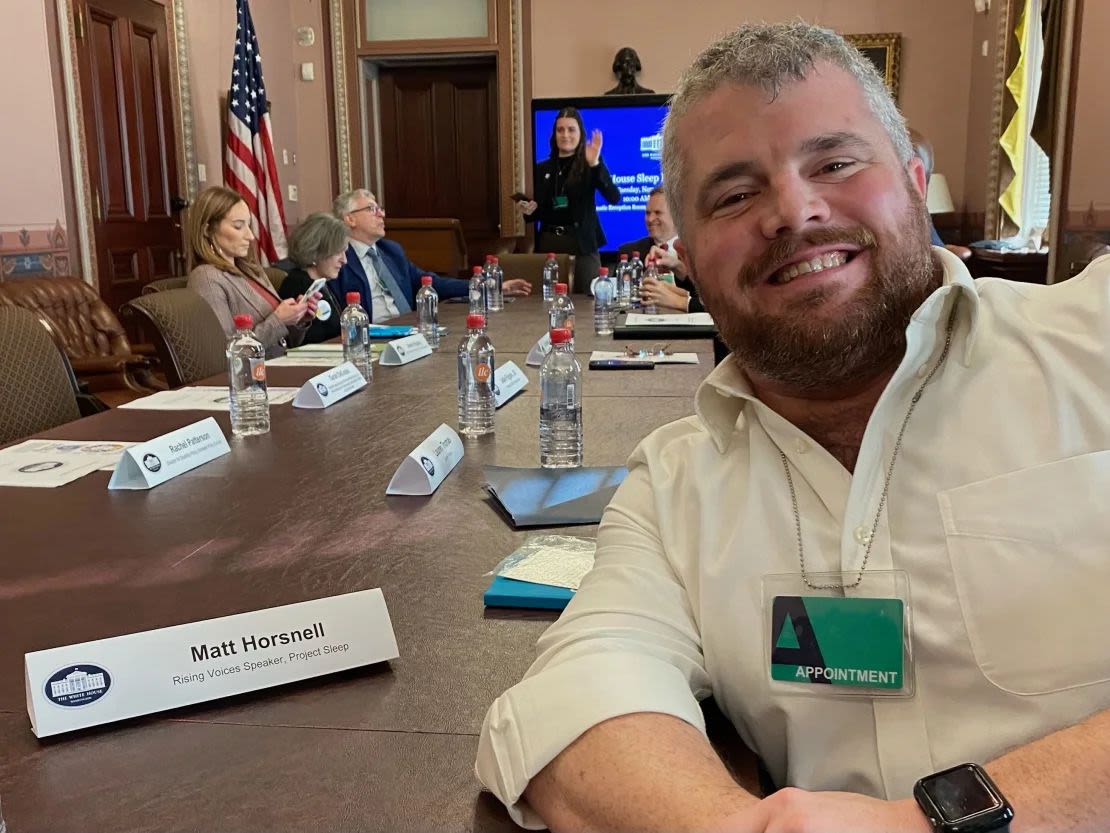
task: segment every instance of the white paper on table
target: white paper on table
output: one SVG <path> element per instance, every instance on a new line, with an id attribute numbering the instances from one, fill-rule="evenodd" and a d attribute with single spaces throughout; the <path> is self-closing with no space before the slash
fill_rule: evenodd
<path id="1" fill-rule="evenodd" d="M 642 326 L 713 326 L 714 322 L 708 312 L 696 312 L 695 313 L 654 315 L 648 315 L 640 313 L 628 313 L 625 320 L 625 326 L 631 327 Z"/>
<path id="2" fill-rule="evenodd" d="M 74 454 L 59 454 L 47 452 L 16 452 L 10 449 L 0 452 L 0 486 L 19 487 L 37 487 L 48 488 L 62 486 L 98 469 L 99 464 Z"/>
<path id="3" fill-rule="evenodd" d="M 648 361 L 658 364 L 662 363 L 693 364 L 698 364 L 700 360 L 697 353 L 690 352 L 659 355 L 629 356 L 625 353 L 614 351 L 595 351 L 591 352 L 590 361 L 598 360 L 635 362 Z"/>
<path id="4" fill-rule="evenodd" d="M 343 345 L 338 343 L 316 343 L 314 344 L 304 345 L 288 350 L 286 355 L 292 355 L 316 353 L 343 356 Z M 267 359 L 267 364 L 271 361 Z"/>
<path id="5" fill-rule="evenodd" d="M 124 449 L 136 444 L 132 442 L 101 440 L 28 440 L 0 451 L 0 459 L 11 453 L 31 453 L 63 455 L 67 458 L 72 456 L 97 467 L 93 470 L 113 471 Z"/>
<path id="6" fill-rule="evenodd" d="M 229 411 L 230 392 L 227 386 L 193 386 L 170 391 L 162 391 L 118 406 L 127 409 Z M 267 388 L 269 404 L 276 405 L 291 402 L 299 389 L 295 387 L 280 387 L 272 386 Z"/>
<path id="7" fill-rule="evenodd" d="M 305 354 L 287 355 L 266 361 L 268 367 L 297 366 L 320 367 L 335 367 L 343 363 L 344 359 L 342 355 L 305 353 Z"/>
<path id="8" fill-rule="evenodd" d="M 594 562 L 594 553 L 569 552 L 561 549 L 545 548 L 530 554 L 523 559 L 499 572 L 500 576 L 517 580 L 562 587 L 577 590 L 582 580 L 592 567 Z"/>

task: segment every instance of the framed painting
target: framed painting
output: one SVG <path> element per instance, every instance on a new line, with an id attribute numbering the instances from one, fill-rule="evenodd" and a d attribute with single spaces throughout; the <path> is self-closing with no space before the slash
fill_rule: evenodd
<path id="1" fill-rule="evenodd" d="M 862 52 L 865 57 L 876 67 L 897 102 L 899 94 L 901 55 L 901 35 L 897 33 L 881 33 L 879 34 L 849 34 L 844 36 L 846 40 Z"/>

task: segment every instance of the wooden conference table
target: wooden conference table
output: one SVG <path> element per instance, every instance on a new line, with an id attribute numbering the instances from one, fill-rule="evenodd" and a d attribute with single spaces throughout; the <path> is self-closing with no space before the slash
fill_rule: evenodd
<path id="1" fill-rule="evenodd" d="M 234 441 L 226 413 L 215 415 L 231 441 L 232 453 L 149 491 L 108 492 L 108 473 L 94 473 L 58 489 L 0 489 L 0 804 L 11 833 L 70 830 L 515 830 L 503 808 L 480 789 L 472 770 L 482 718 L 491 700 L 520 678 L 534 657 L 534 643 L 554 614 L 483 609 L 486 573 L 529 534 L 509 527 L 481 488 L 483 464 L 538 466 L 538 369 L 525 367 L 525 352 L 546 329 L 541 300 L 532 296 L 493 315 L 490 330 L 500 362 L 515 361 L 530 376 L 529 388 L 498 411 L 496 436 L 467 442 L 465 457 L 432 497 L 386 497 L 385 487 L 402 458 L 441 423 L 456 427 L 456 346 L 465 328 L 465 305 L 442 304 L 441 321 L 451 328 L 440 352 L 406 367 L 380 367 L 370 387 L 321 412 L 274 405 L 270 435 Z M 25 707 L 22 658 L 25 652 L 376 587 L 382 587 L 398 640 L 400 659 L 384 664 L 40 741 L 33 736 Z M 693 413 L 693 391 L 713 366 L 710 341 L 673 342 L 670 349 L 699 352 L 700 363 L 638 372 L 583 371 L 585 465 L 623 464 L 638 441 L 658 425 Z M 203 418 L 211 412 L 112 410 L 40 435 L 49 438 L 142 441 Z M 584 366 L 590 350 L 624 347 L 593 336 L 588 301 L 580 299 L 577 351 Z M 274 367 L 269 374 L 272 385 L 300 385 L 321 368 Z M 593 538 L 596 526 L 563 530 Z"/>

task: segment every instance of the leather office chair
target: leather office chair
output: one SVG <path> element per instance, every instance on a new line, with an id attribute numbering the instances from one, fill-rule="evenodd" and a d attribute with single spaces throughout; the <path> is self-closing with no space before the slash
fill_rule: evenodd
<path id="1" fill-rule="evenodd" d="M 466 241 L 460 220 L 456 218 L 399 218 L 389 217 L 386 225 L 388 237 L 403 247 L 409 260 L 423 269 L 445 275 L 469 275 Z"/>
<path id="2" fill-rule="evenodd" d="M 12 306 L 0 307 L 0 446 L 80 418 L 74 387 L 63 356 L 59 351 L 37 315 L 27 310 Z"/>
<path id="3" fill-rule="evenodd" d="M 534 292 L 542 292 L 542 273 L 548 256 L 543 253 L 506 253 L 498 256 L 505 278 L 523 278 L 530 282 Z M 575 256 L 567 254 L 556 254 L 555 258 L 559 272 L 559 280 L 568 284 L 569 291 L 585 291 L 586 288 L 573 286 Z"/>
<path id="4" fill-rule="evenodd" d="M 182 289 L 186 287 L 188 278 L 183 276 L 171 277 L 153 280 L 144 285 L 140 294 L 147 294 L 174 289 Z"/>
<path id="5" fill-rule="evenodd" d="M 79 379 L 87 384 L 89 390 L 109 405 L 120 404 L 162 388 L 151 372 L 149 360 L 134 351 L 120 322 L 91 286 L 74 277 L 63 276 L 11 280 L 0 283 L 0 306 L 19 307 L 47 318 L 59 334 L 72 367 Z"/>
<path id="6" fill-rule="evenodd" d="M 288 273 L 280 268 L 273 266 L 268 266 L 263 268 L 263 270 L 270 281 L 275 291 L 280 292 L 281 285 Z"/>
<path id="7" fill-rule="evenodd" d="M 154 334 L 155 347 L 170 387 L 177 388 L 227 370 L 226 345 L 227 339 L 216 315 L 200 295 L 189 289 L 172 289 L 141 296 L 130 301 L 121 309 L 121 314 L 149 328 Z"/>

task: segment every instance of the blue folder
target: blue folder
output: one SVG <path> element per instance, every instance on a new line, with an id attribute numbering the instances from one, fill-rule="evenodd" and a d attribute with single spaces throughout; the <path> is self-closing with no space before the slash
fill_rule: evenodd
<path id="1" fill-rule="evenodd" d="M 488 607 L 504 607 L 561 610 L 565 608 L 575 593 L 572 589 L 523 581 L 495 576 L 484 594 L 484 604 Z"/>
<path id="2" fill-rule="evenodd" d="M 414 333 L 415 329 L 411 326 L 371 324 L 369 328 L 369 334 L 371 338 L 392 338 L 408 336 Z"/>

